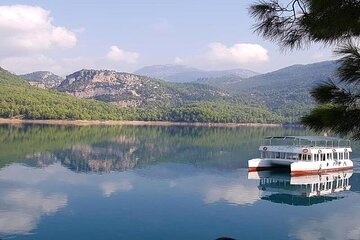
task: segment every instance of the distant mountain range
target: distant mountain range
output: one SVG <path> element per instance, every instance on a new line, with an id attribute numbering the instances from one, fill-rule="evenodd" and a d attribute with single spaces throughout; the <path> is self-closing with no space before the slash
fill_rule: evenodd
<path id="1" fill-rule="evenodd" d="M 58 86 L 64 80 L 63 78 L 48 71 L 38 71 L 32 73 L 20 75 L 18 75 L 22 78 L 26 80 L 33 86 L 34 86 L 45 89 L 54 88 Z"/>
<path id="2" fill-rule="evenodd" d="M 155 78 L 166 80 L 172 82 L 192 82 L 200 78 L 206 78 L 221 77 L 231 75 L 240 76 L 238 77 L 246 78 L 254 76 L 259 74 L 259 73 L 252 71 L 244 69 L 236 69 L 216 71 L 210 71 L 202 70 L 195 68 L 183 65 L 175 65 L 170 64 L 166 65 L 159 65 L 147 66 L 140 69 L 135 72 L 135 74 L 142 75 Z"/>

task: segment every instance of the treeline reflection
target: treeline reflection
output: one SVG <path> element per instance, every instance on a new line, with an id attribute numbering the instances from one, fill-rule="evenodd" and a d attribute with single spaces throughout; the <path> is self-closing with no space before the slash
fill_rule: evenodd
<path id="1" fill-rule="evenodd" d="M 289 135 L 303 134 L 305 130 L 297 129 L 263 128 L 219 128 L 175 126 L 166 127 L 102 126 L 93 126 L 89 127 L 24 125 L 19 127 L 11 126 L 0 126 L 0 167 L 13 162 L 21 162 L 36 167 L 40 167 L 59 162 L 72 170 L 82 172 L 95 172 L 120 171 L 165 162 L 174 162 L 191 164 L 200 167 L 214 167 L 222 169 L 244 168 L 248 159 L 258 154 L 257 149 L 263 138 L 267 136 L 290 134 Z"/>

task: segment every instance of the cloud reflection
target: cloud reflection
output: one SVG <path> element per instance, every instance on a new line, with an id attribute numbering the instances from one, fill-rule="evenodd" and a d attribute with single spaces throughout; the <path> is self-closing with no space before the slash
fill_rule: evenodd
<path id="1" fill-rule="evenodd" d="M 239 184 L 229 184 L 231 185 L 215 186 L 209 188 L 204 199 L 205 204 L 206 203 L 213 203 L 221 201 L 225 201 L 233 204 L 240 205 L 254 204 L 259 198 L 259 194 L 258 189 L 251 186 L 246 186 Z"/>
<path id="2" fill-rule="evenodd" d="M 129 191 L 134 188 L 133 187 L 132 183 L 128 180 L 124 180 L 120 181 L 116 181 L 118 182 L 113 181 L 109 181 L 101 183 L 100 186 L 101 191 L 102 189 L 103 194 L 105 197 L 109 197 L 113 194 L 117 192 L 125 192 Z"/>
<path id="3" fill-rule="evenodd" d="M 49 194 L 47 195 L 39 191 L 30 189 L 15 189 L 9 190 L 1 191 L 0 203 L 0 233 L 5 234 L 27 233 L 34 229 L 39 221 L 42 215 L 49 215 L 55 213 L 60 209 L 66 207 L 68 200 L 67 195 L 60 193 Z"/>
<path id="4" fill-rule="evenodd" d="M 292 222 L 292 229 L 290 232 L 290 236 L 297 239 L 311 240 L 314 239 L 328 239 L 332 240 L 341 239 L 360 239 L 360 207 L 355 208 L 351 208 L 350 207 L 351 211 L 342 212 L 342 209 L 337 209 L 341 212 L 336 213 L 332 213 L 328 216 L 322 216 L 318 219 L 304 222 L 305 221 L 297 220 Z"/>

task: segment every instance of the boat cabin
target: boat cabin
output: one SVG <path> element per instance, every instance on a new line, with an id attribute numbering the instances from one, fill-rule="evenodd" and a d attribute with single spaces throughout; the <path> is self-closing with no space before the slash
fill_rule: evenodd
<path id="1" fill-rule="evenodd" d="M 294 161 L 307 161 L 311 162 L 339 160 L 349 160 L 350 156 L 349 154 L 351 151 L 350 145 L 350 141 L 338 138 L 330 137 L 301 136 L 300 136 L 288 136 L 284 137 L 269 137 L 265 139 L 265 144 L 259 147 L 260 153 L 260 159 L 280 159 Z"/>

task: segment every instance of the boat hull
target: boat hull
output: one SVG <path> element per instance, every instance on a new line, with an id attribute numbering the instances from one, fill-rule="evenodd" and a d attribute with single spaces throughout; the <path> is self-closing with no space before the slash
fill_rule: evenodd
<path id="1" fill-rule="evenodd" d="M 270 169 L 274 167 L 270 161 L 267 161 L 263 159 L 257 158 L 256 159 L 252 159 L 248 161 L 248 170 L 252 172 L 255 171 L 259 171 L 266 170 Z"/>
<path id="2" fill-rule="evenodd" d="M 292 164 L 290 165 L 291 171 L 291 175 L 297 176 L 302 175 L 317 174 L 321 173 L 326 172 L 340 171 L 353 169 L 353 162 L 350 160 L 343 160 L 339 161 L 331 161 L 309 162 L 304 162 L 300 161 Z"/>
<path id="3" fill-rule="evenodd" d="M 277 160 L 271 159 L 265 159 L 255 158 L 257 159 L 252 159 L 248 161 L 248 172 L 267 170 L 281 166 L 289 166 L 290 168 L 291 175 L 297 176 L 306 175 L 317 174 L 327 172 L 340 171 L 353 169 L 353 162 L 350 160 L 332 161 L 334 160 L 328 161 L 319 161 L 315 162 L 301 161 L 283 160 L 275 159 Z"/>

